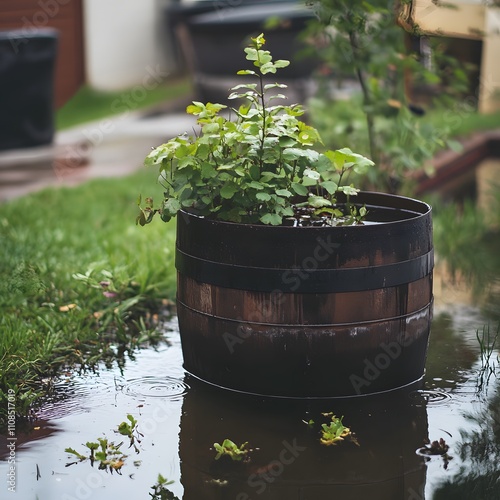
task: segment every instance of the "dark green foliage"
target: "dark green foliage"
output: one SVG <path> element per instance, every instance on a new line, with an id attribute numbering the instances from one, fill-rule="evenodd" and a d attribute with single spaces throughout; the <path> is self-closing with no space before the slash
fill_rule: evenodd
<path id="1" fill-rule="evenodd" d="M 256 69 L 239 71 L 238 74 L 255 79 L 257 83 L 244 83 L 233 88 L 229 98 L 245 101 L 238 109 L 232 109 L 233 116 L 223 116 L 227 106 L 219 104 L 195 102 L 187 108 L 187 112 L 198 117 L 200 132 L 196 137 L 179 136 L 153 150 L 146 159 L 146 165 L 159 167 L 160 181 L 166 190 L 160 208 L 154 207 L 152 198 L 147 198 L 136 222 L 142 225 L 149 223 L 157 212 L 164 221 L 168 221 L 181 209 L 227 221 L 279 225 L 285 217 L 293 217 L 296 199 L 315 209 L 335 208 L 338 192 L 344 192 L 347 196 L 356 195 L 358 190 L 352 186 L 341 185 L 350 169 L 362 175 L 374 162 L 346 148 L 321 152 L 313 148 L 321 146 L 321 140 L 316 130 L 298 119 L 304 112 L 301 106 L 274 104 L 286 96 L 279 93 L 268 94 L 286 86 L 276 83 L 265 83 L 264 79 L 290 63 L 283 60 L 273 60 L 269 51 L 263 49 L 266 40 L 260 34 L 245 50 L 247 59 Z M 343 214 L 331 212 L 332 219 L 341 218 Z M 356 213 L 354 223 L 361 218 Z"/>

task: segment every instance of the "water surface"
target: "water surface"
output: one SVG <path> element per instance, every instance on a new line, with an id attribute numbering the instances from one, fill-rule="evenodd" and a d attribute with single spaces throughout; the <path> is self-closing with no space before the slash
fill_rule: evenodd
<path id="1" fill-rule="evenodd" d="M 9 493 L 7 480 L 2 481 L 2 498 L 54 500 L 129 498 L 148 499 L 159 474 L 173 481 L 159 498 L 244 500 L 255 499 L 299 500 L 356 499 L 499 499 L 500 417 L 500 393 L 494 352 L 488 370 L 482 364 L 476 330 L 488 321 L 477 307 L 441 299 L 436 302 L 425 379 L 411 386 L 384 394 L 346 399 L 312 400 L 275 399 L 234 393 L 207 385 L 184 372 L 179 336 L 174 318 L 165 328 L 166 343 L 160 347 L 141 350 L 120 369 L 101 369 L 98 373 L 60 377 L 52 400 L 46 402 L 27 433 L 17 432 L 15 441 L 16 491 Z M 69 447 L 84 453 L 86 443 L 102 437 L 119 444 L 127 456 L 120 471 L 101 470 L 88 460 L 80 462 L 64 450 Z M 329 411 L 341 417 L 357 438 L 328 447 L 319 442 L 321 424 L 330 421 Z M 230 463 L 214 460 L 213 442 L 221 443 L 226 437 L 239 444 L 248 441 L 251 459 L 248 463 Z M 137 453 L 115 429 L 132 414 L 142 435 Z M 427 456 L 425 444 L 441 438 L 450 446 L 447 455 Z M 6 479 L 9 468 L 7 442 L 3 436 L 1 446 L 0 476 Z"/>

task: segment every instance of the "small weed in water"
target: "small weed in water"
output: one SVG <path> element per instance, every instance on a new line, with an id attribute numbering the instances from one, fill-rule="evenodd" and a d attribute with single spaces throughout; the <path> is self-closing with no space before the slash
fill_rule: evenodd
<path id="1" fill-rule="evenodd" d="M 490 366 L 490 363 L 493 352 L 498 343 L 498 339 L 500 334 L 500 322 L 497 327 L 496 332 L 492 332 L 489 324 L 483 326 L 482 331 L 476 329 L 476 337 L 478 341 L 480 347 L 480 351 L 482 368 L 486 368 Z"/>
<path id="2" fill-rule="evenodd" d="M 441 456 L 443 460 L 444 464 L 444 468 L 447 469 L 449 461 L 453 458 L 448 454 L 449 446 L 443 438 L 440 438 L 439 441 L 437 440 L 428 443 L 423 447 L 417 450 L 418 454 L 425 456 Z"/>
<path id="3" fill-rule="evenodd" d="M 92 467 L 97 461 L 99 470 L 105 470 L 113 473 L 115 470 L 119 475 L 128 455 L 121 451 L 121 447 L 124 442 L 117 443 L 110 441 L 107 437 L 99 438 L 95 441 L 90 441 L 85 444 L 86 450 L 81 453 L 70 447 L 65 449 L 66 452 L 76 457 L 79 461 L 67 463 L 66 467 L 89 460 Z M 136 443 L 140 443 L 140 439 L 143 435 L 139 431 L 137 425 L 137 421 L 132 415 L 128 414 L 127 420 L 119 424 L 116 432 L 129 438 L 129 448 L 133 447 L 136 453 L 141 452 Z"/>
<path id="4" fill-rule="evenodd" d="M 153 493 L 149 493 L 149 496 L 154 500 L 179 500 L 178 497 L 173 494 L 166 486 L 170 485 L 175 482 L 171 480 L 169 481 L 159 473 L 157 481 L 151 488 L 153 491 Z"/>
<path id="5" fill-rule="evenodd" d="M 335 415 L 331 415 L 331 420 L 327 425 L 326 423 L 322 424 L 321 438 L 320 440 L 321 444 L 328 446 L 336 444 L 352 434 L 350 429 L 344 425 L 342 421 L 344 417 L 336 417 Z"/>
<path id="6" fill-rule="evenodd" d="M 214 448 L 217 452 L 215 460 L 219 460 L 221 457 L 225 456 L 229 457 L 233 461 L 244 461 L 248 460 L 248 454 L 250 450 L 245 448 L 249 442 L 245 442 L 239 446 L 229 439 L 225 439 L 222 444 L 214 443 Z"/>
<path id="7" fill-rule="evenodd" d="M 122 443 L 117 444 L 108 440 L 105 436 L 104 438 L 97 438 L 97 442 L 87 442 L 85 445 L 91 453 L 89 455 L 85 450 L 85 454 L 79 452 L 69 447 L 65 449 L 66 452 L 77 457 L 79 462 L 71 462 L 66 464 L 67 467 L 83 461 L 89 460 L 92 466 L 98 461 L 98 469 L 108 471 L 112 473 L 115 471 L 119 474 L 121 474 L 121 469 L 124 464 L 127 457 L 120 449 Z"/>
<path id="8" fill-rule="evenodd" d="M 323 412 L 321 415 L 329 418 L 328 422 L 321 424 L 320 433 L 320 443 L 326 446 L 336 445 L 346 439 L 359 446 L 359 444 L 351 429 L 343 424 L 343 417 L 338 417 L 332 412 Z M 308 428 L 313 429 L 316 427 L 316 422 L 312 419 L 307 420 L 302 420 L 303 423 L 307 425 Z"/>
<path id="9" fill-rule="evenodd" d="M 477 328 L 476 333 L 476 337 L 480 347 L 481 368 L 478 374 L 477 388 L 479 392 L 488 387 L 491 376 L 496 373 L 496 367 L 500 359 L 497 353 L 496 360 L 492 359 L 493 353 L 498 344 L 500 332 L 500 322 L 495 332 L 491 332 L 490 324 L 484 325 L 481 331 Z"/>
<path id="10" fill-rule="evenodd" d="M 127 416 L 128 422 L 125 421 L 119 424 L 118 431 L 121 435 L 128 436 L 130 443 L 129 447 L 133 447 L 137 454 L 140 451 L 136 443 L 141 443 L 140 439 L 144 436 L 139 431 L 137 427 L 137 421 L 132 415 L 128 414 Z"/>

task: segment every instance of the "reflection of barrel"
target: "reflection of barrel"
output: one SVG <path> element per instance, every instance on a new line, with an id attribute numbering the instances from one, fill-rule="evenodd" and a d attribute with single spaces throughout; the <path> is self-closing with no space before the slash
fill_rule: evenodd
<path id="1" fill-rule="evenodd" d="M 191 373 L 214 384 L 247 392 L 288 396 L 340 396 L 378 392 L 402 386 L 417 380 L 423 375 L 432 313 L 432 281 L 433 259 L 431 209 L 427 204 L 407 198 L 375 193 L 359 193 L 357 203 L 366 204 L 374 223 L 344 227 L 292 227 L 236 224 L 210 220 L 182 212 L 178 221 L 176 264 L 178 271 L 178 314 L 185 368 Z"/>
<path id="2" fill-rule="evenodd" d="M 189 380 L 191 387 L 184 399 L 180 434 L 181 479 L 184 490 L 183 500 L 254 500 L 360 500 L 399 500 L 424 498 L 425 470 L 424 459 L 414 452 L 423 445 L 427 431 L 426 407 L 413 405 L 407 388 L 381 395 L 333 400 L 308 400 L 258 397 L 211 388 L 197 380 Z M 343 421 L 355 434 L 358 445 L 348 440 L 333 446 L 326 446 L 319 443 L 321 424 L 330 418 L 321 412 L 331 412 L 344 417 Z M 248 447 L 252 449 L 249 463 L 239 463 L 215 461 L 214 443 L 220 443 L 227 438 L 239 445 L 248 440 Z M 303 423 L 313 419 L 315 423 L 311 427 Z"/>

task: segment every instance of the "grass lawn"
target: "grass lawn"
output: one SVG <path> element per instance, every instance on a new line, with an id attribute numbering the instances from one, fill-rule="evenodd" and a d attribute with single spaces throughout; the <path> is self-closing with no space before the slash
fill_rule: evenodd
<path id="1" fill-rule="evenodd" d="M 55 118 L 56 128 L 60 130 L 86 122 L 97 120 L 121 113 L 141 109 L 189 95 L 191 88 L 189 78 L 179 78 L 160 85 L 150 90 L 139 87 L 116 92 L 108 92 L 98 91 L 87 86 L 82 87 L 63 107 L 57 110 Z"/>
<path id="2" fill-rule="evenodd" d="M 5 400 L 9 388 L 17 393 L 16 403 L 19 414 L 25 414 L 31 404 L 50 389 L 49 377 L 75 367 L 91 367 L 101 361 L 114 362 L 117 350 L 124 355 L 144 342 L 157 340 L 159 335 L 155 329 L 158 320 L 155 314 L 165 306 L 164 299 L 173 299 L 175 292 L 174 251 L 175 223 L 165 224 L 158 219 L 146 228 L 134 225 L 138 209 L 135 203 L 139 193 L 160 195 L 161 189 L 152 194 L 157 172 L 144 170 L 128 178 L 95 180 L 75 188 L 50 189 L 0 205 L 0 367 L 0 399 Z M 0 425 L 8 407 L 1 405 Z"/>

